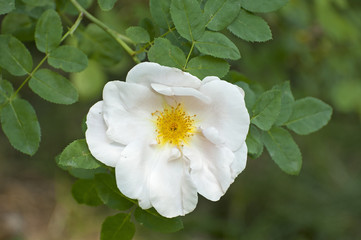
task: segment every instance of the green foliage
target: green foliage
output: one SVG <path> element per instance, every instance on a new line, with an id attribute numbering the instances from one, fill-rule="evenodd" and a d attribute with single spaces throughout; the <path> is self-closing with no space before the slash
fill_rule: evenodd
<path id="1" fill-rule="evenodd" d="M 226 74 L 229 70 L 229 65 L 225 60 L 208 56 L 197 56 L 199 57 L 195 57 L 190 60 L 187 66 L 187 71 L 201 79 L 205 78 L 207 76 L 217 76 L 221 78 L 222 77 L 226 75 Z"/>
<path id="2" fill-rule="evenodd" d="M 112 9 L 117 0 L 98 0 L 98 3 L 100 7 L 103 11 L 108 11 Z"/>
<path id="3" fill-rule="evenodd" d="M 107 217 L 103 223 L 102 226 L 100 239 L 103 240 L 131 240 L 135 232 L 135 228 L 134 224 L 130 221 L 130 214 L 120 213 L 113 216 Z"/>
<path id="4" fill-rule="evenodd" d="M 264 146 L 263 144 L 261 132 L 256 126 L 252 125 L 251 124 L 249 131 L 249 133 L 247 137 L 246 142 L 248 149 L 248 154 L 253 158 L 257 158 L 262 154 Z"/>
<path id="5" fill-rule="evenodd" d="M 50 52 L 48 59 L 48 63 L 52 66 L 56 68 L 59 68 L 67 72 L 79 72 L 83 70 L 87 67 L 88 63 L 88 61 L 87 57 L 82 51 L 77 48 L 72 46 L 65 45 L 57 48 Z"/>
<path id="6" fill-rule="evenodd" d="M 3 14 L 9 13 L 10 12 L 15 9 L 15 0 L 0 0 L 0 15 Z"/>
<path id="7" fill-rule="evenodd" d="M 170 41 L 164 38 L 159 38 L 155 39 L 154 44 L 150 49 L 148 53 L 148 57 L 151 62 L 156 62 L 162 65 L 173 67 L 183 68 L 186 62 L 186 58 L 182 50 L 176 46 L 172 45 Z"/>
<path id="8" fill-rule="evenodd" d="M 287 4 L 289 0 L 241 0 L 241 4 L 243 8 L 252 12 L 271 12 L 276 10 Z"/>
<path id="9" fill-rule="evenodd" d="M 32 58 L 29 52 L 22 42 L 18 40 L 10 35 L 0 35 L 0 66 L 6 70 L 13 75 L 18 76 L 22 76 L 30 72 L 32 68 L 33 64 Z"/>
<path id="10" fill-rule="evenodd" d="M 8 81 L 0 78 L 0 107 L 1 105 L 1 104 L 5 103 L 10 100 L 11 95 L 13 94 L 13 88 L 12 84 Z"/>
<path id="11" fill-rule="evenodd" d="M 6 14 L 1 23 L 1 33 L 4 34 L 10 34 L 17 38 L 18 40 L 23 41 L 33 41 L 34 39 L 34 34 L 36 21 L 32 18 L 25 14 L 21 13 L 11 12 L 13 13 Z"/>
<path id="12" fill-rule="evenodd" d="M 263 42 L 272 39 L 272 34 L 267 22 L 260 17 L 252 14 L 243 10 L 241 10 L 237 18 L 232 24 L 228 26 L 228 30 L 238 37 L 247 41 L 254 42 Z"/>
<path id="13" fill-rule="evenodd" d="M 1 120 L 2 128 L 5 134 L 8 138 L 12 146 L 18 150 L 24 153 L 29 155 L 33 155 L 37 150 L 39 146 L 40 138 L 41 133 L 39 123 L 35 112 L 33 108 L 30 103 L 25 100 L 21 99 L 15 99 L 7 103 L 1 110 Z M 7 91 L 10 90 L 9 85 L 5 87 Z"/>
<path id="14" fill-rule="evenodd" d="M 72 194 L 74 198 L 77 202 L 81 204 L 85 204 L 91 206 L 97 206 L 102 204 L 102 202 L 99 198 L 96 191 L 96 182 L 92 179 L 79 179 L 73 184 L 72 189 Z"/>
<path id="15" fill-rule="evenodd" d="M 29 87 L 37 94 L 44 99 L 51 102 L 61 104 L 72 104 L 78 100 L 78 94 L 76 90 L 68 80 L 61 75 L 57 73 L 47 69 L 41 69 L 37 71 L 32 77 L 29 82 Z"/>
<path id="16" fill-rule="evenodd" d="M 126 35 L 132 40 L 136 43 L 146 43 L 150 41 L 150 37 L 148 33 L 144 28 L 136 26 L 137 27 L 129 27 L 126 31 Z"/>
<path id="17" fill-rule="evenodd" d="M 214 31 L 219 31 L 225 28 L 230 24 L 231 24 L 238 14 L 240 9 L 240 1 L 238 0 L 208 0 L 205 5 L 204 8 L 204 14 L 205 14 L 207 18 L 208 23 L 207 21 L 206 27 Z"/>
<path id="18" fill-rule="evenodd" d="M 282 94 L 281 101 L 281 107 L 280 112 L 277 119 L 275 123 L 277 125 L 281 125 L 285 123 L 289 118 L 292 112 L 293 102 L 294 104 L 294 99 L 293 95 L 291 91 L 290 84 L 289 82 L 286 82 L 281 85 L 277 85 L 272 88 L 275 89 L 280 90 Z"/>
<path id="19" fill-rule="evenodd" d="M 179 231 L 179 230 L 183 229 L 183 223 L 180 217 L 173 218 L 169 219 L 161 216 L 153 209 L 146 211 L 142 210 L 139 207 L 135 209 L 134 216 L 135 218 L 140 224 L 150 228 L 154 230 L 167 233 Z"/>
<path id="20" fill-rule="evenodd" d="M 173 24 L 172 21 L 169 10 L 171 1 L 167 0 L 150 0 L 150 12 L 155 22 L 158 26 L 166 29 L 170 29 Z"/>
<path id="21" fill-rule="evenodd" d="M 38 50 L 44 53 L 48 53 L 56 48 L 60 44 L 62 36 L 63 31 L 60 16 L 54 10 L 50 9 L 42 14 L 36 25 L 35 32 L 35 42 Z"/>

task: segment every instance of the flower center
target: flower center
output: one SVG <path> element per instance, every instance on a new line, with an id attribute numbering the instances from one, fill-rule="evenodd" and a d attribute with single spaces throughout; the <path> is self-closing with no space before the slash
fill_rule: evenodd
<path id="1" fill-rule="evenodd" d="M 180 147 L 188 143 L 190 139 L 194 134 L 196 130 L 195 123 L 195 119 L 196 115 L 191 116 L 185 112 L 182 104 L 178 104 L 176 107 L 166 106 L 163 111 L 157 111 L 151 114 L 156 117 L 156 121 L 155 119 L 157 137 L 156 137 L 158 144 L 163 145 L 167 143 Z"/>

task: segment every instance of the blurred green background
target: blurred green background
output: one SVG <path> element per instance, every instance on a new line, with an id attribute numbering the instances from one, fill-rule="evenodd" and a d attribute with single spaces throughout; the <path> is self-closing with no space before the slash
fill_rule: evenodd
<path id="1" fill-rule="evenodd" d="M 294 136 L 303 154 L 303 167 L 299 176 L 289 176 L 282 172 L 265 152 L 259 159 L 249 159 L 247 167 L 219 202 L 211 202 L 200 197 L 198 206 L 195 211 L 184 217 L 185 230 L 172 234 L 157 233 L 138 226 L 134 239 L 291 239 L 361 239 L 361 233 L 361 40 L 361 2 L 357 0 L 291 0 L 288 5 L 276 12 L 264 15 L 273 32 L 273 40 L 266 43 L 248 43 L 237 39 L 242 59 L 232 63 L 231 69 L 239 71 L 253 82 L 258 83 L 266 89 L 289 79 L 296 99 L 308 96 L 317 97 L 333 106 L 334 112 L 331 122 L 318 132 L 307 136 Z M 119 63 L 110 67 L 99 65 L 94 58 L 85 72 L 69 76 L 78 88 L 81 97 L 79 102 L 69 107 L 47 103 L 27 89 L 21 90 L 21 95 L 32 103 L 37 112 L 42 130 L 42 140 L 39 151 L 32 157 L 25 156 L 12 148 L 1 131 L 0 135 L 0 240 L 64 240 L 98 239 L 102 220 L 113 212 L 103 207 L 90 207 L 77 204 L 72 198 L 70 190 L 74 179 L 57 167 L 53 158 L 68 144 L 75 139 L 83 138 L 81 123 L 91 105 L 101 99 L 101 90 L 106 81 L 118 79 L 124 80 L 126 73 L 133 65 L 131 58 L 119 55 Z M 123 34 L 127 27 L 138 24 L 143 17 L 149 17 L 148 0 L 126 1 L 120 0 L 111 12 L 100 12 L 94 5 L 89 11 Z M 16 87 L 23 79 L 10 79 Z M 70 44 L 78 44 L 70 39 Z"/>

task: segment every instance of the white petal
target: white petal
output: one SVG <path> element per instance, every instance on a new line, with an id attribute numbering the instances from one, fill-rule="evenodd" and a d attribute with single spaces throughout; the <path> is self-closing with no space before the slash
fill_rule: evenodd
<path id="1" fill-rule="evenodd" d="M 201 81 L 196 77 L 186 72 L 184 72 L 178 69 L 159 65 L 160 64 L 149 62 L 144 62 L 137 65 L 130 70 L 126 78 L 126 82 L 133 83 L 137 83 L 142 84 L 149 87 L 151 83 L 157 83 L 170 86 L 177 87 L 188 87 L 197 88 L 201 85 Z"/>
<path id="2" fill-rule="evenodd" d="M 90 151 L 93 156 L 100 161 L 106 165 L 113 167 L 115 167 L 116 163 L 120 158 L 121 153 L 124 148 L 124 145 L 115 142 L 111 140 L 107 137 L 106 132 L 107 128 L 102 116 L 102 109 L 103 101 L 99 101 L 91 107 L 87 115 L 87 119 L 86 123 L 87 125 L 87 130 L 85 134 L 87 143 Z"/>
<path id="3" fill-rule="evenodd" d="M 231 165 L 231 170 L 233 180 L 234 179 L 245 169 L 247 160 L 247 155 L 248 151 L 246 143 L 244 143 L 238 150 L 234 152 L 235 158 Z"/>
<path id="4" fill-rule="evenodd" d="M 186 214 L 194 210 L 197 203 L 197 191 L 191 180 L 188 171 L 187 163 L 181 158 L 174 159 L 175 153 L 172 148 L 164 147 L 154 147 L 143 142 L 137 141 L 129 144 L 122 153 L 121 159 L 116 166 L 116 173 L 117 185 L 121 192 L 128 197 L 138 199 L 140 206 L 145 209 L 153 206 L 160 214 L 166 217 L 173 217 Z"/>
<path id="5" fill-rule="evenodd" d="M 152 121 L 152 113 L 162 108 L 163 101 L 161 97 L 148 88 L 142 85 L 117 81 L 113 81 L 107 83 L 103 91 L 103 96 L 104 100 L 103 109 L 104 119 L 108 127 L 107 132 L 108 137 L 122 144 L 128 144 L 141 136 L 148 137 L 155 134 L 154 129 L 154 124 Z"/>
<path id="6" fill-rule="evenodd" d="M 248 132 L 250 121 L 249 115 L 245 105 L 244 98 L 238 87 L 225 81 L 219 79 L 215 77 L 209 77 L 203 86 L 201 86 L 200 91 L 212 99 L 212 102 L 209 108 L 198 109 L 198 114 L 201 119 L 201 124 L 202 128 L 206 129 L 210 127 L 214 127 L 218 130 L 219 134 L 225 141 L 225 145 L 233 151 L 237 150 L 244 142 Z"/>
<path id="7" fill-rule="evenodd" d="M 234 180 L 231 175 L 231 171 L 230 167 L 235 158 L 233 152 L 226 147 L 213 144 L 200 134 L 196 134 L 192 139 L 189 145 L 185 145 L 183 151 L 185 157 L 190 160 L 191 176 L 198 192 L 209 200 L 216 201 L 225 193 L 230 185 Z"/>
<path id="8" fill-rule="evenodd" d="M 194 97 L 206 103 L 208 103 L 210 102 L 210 98 L 206 96 L 197 90 L 193 88 L 185 87 L 170 87 L 162 84 L 152 83 L 151 86 L 155 91 L 161 94 L 168 96 L 189 96 Z"/>

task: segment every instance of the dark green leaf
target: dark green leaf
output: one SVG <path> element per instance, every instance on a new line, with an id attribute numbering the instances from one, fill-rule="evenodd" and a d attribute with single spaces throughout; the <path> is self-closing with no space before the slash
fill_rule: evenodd
<path id="1" fill-rule="evenodd" d="M 215 31 L 219 31 L 223 29 L 233 22 L 233 21 L 237 16 L 240 10 L 240 1 L 238 0 L 208 0 L 205 5 L 204 10 L 208 22 L 206 26 L 210 29 Z"/>
<path id="2" fill-rule="evenodd" d="M 248 153 L 253 159 L 257 158 L 262 154 L 264 146 L 263 145 L 261 133 L 254 125 L 250 125 L 250 129 L 247 137 L 246 142 L 248 149 Z"/>
<path id="3" fill-rule="evenodd" d="M 292 108 L 294 100 L 293 94 L 292 94 L 290 86 L 290 84 L 288 81 L 284 83 L 283 84 L 274 86 L 273 89 L 275 89 L 280 90 L 282 94 L 281 101 L 281 106 L 280 113 L 275 123 L 275 124 L 279 126 L 286 122 L 289 118 L 292 112 Z"/>
<path id="4" fill-rule="evenodd" d="M 151 62 L 156 62 L 162 65 L 173 67 L 181 68 L 185 65 L 186 59 L 185 55 L 181 49 L 173 45 L 169 42 L 169 40 L 162 38 L 156 38 L 154 44 L 150 49 L 148 53 L 148 57 Z"/>
<path id="5" fill-rule="evenodd" d="M 278 127 L 274 127 L 263 134 L 263 142 L 271 157 L 280 168 L 286 173 L 294 175 L 298 174 L 301 168 L 302 164 L 302 158 L 301 153 L 297 145 L 288 131 L 282 128 Z"/>
<path id="6" fill-rule="evenodd" d="M 65 78 L 59 74 L 48 69 L 40 69 L 34 74 L 29 83 L 29 87 L 37 94 L 44 99 L 51 102 L 61 104 L 71 104 L 77 101 L 78 97 L 78 93 L 71 83 Z"/>
<path id="7" fill-rule="evenodd" d="M 13 88 L 12 84 L 8 81 L 3 79 L 2 80 L 0 75 L 0 105 L 4 103 L 5 101 L 10 100 L 10 98 L 13 92 Z"/>
<path id="8" fill-rule="evenodd" d="M 113 216 L 107 217 L 103 223 L 102 225 L 101 232 L 100 240 L 129 240 L 133 238 L 135 232 L 135 228 L 134 224 L 130 221 L 130 214 L 120 213 Z"/>
<path id="9" fill-rule="evenodd" d="M 15 0 L 0 0 L 0 15 L 3 14 L 9 13 L 10 12 L 15 9 Z"/>
<path id="10" fill-rule="evenodd" d="M 199 57 L 192 58 L 187 65 L 187 71 L 201 79 L 202 79 L 207 76 L 217 76 L 221 78 L 222 77 L 226 75 L 229 70 L 229 65 L 225 60 L 216 58 L 209 56 L 197 56 Z"/>
<path id="11" fill-rule="evenodd" d="M 39 6 L 45 6 L 49 4 L 49 2 L 52 2 L 48 0 L 21 0 L 25 3 L 30 6 L 36 7 Z"/>
<path id="12" fill-rule="evenodd" d="M 246 9 L 252 12 L 269 12 L 274 11 L 278 9 L 287 4 L 289 0 L 241 0 L 241 6 Z"/>
<path id="13" fill-rule="evenodd" d="M 100 7 L 103 11 L 108 11 L 112 9 L 117 0 L 98 0 L 98 3 Z"/>
<path id="14" fill-rule="evenodd" d="M 311 97 L 305 97 L 307 98 L 300 99 L 294 102 L 293 107 L 293 112 L 288 120 L 285 124 L 288 128 L 300 135 L 305 135 L 314 132 L 318 130 L 327 124 L 331 117 L 332 113 L 332 109 L 329 105 L 318 99 Z"/>
<path id="15" fill-rule="evenodd" d="M 66 45 L 64 45 L 59 47 L 54 50 L 49 54 L 48 63 L 52 66 L 56 68 L 60 68 L 65 71 L 68 72 L 79 72 L 83 70 L 87 67 L 88 63 L 88 61 L 87 57 L 82 51 L 75 47 Z"/>
<path id="16" fill-rule="evenodd" d="M 201 53 L 209 55 L 220 58 L 225 58 L 235 60 L 239 59 L 241 57 L 238 49 L 232 41 L 230 40 L 224 35 L 220 33 L 216 32 L 205 31 L 203 35 L 200 39 L 196 41 L 195 45 L 196 47 Z"/>
<path id="17" fill-rule="evenodd" d="M 79 12 L 72 3 L 71 1 L 67 0 L 56 0 L 57 5 L 56 3 L 58 9 L 62 12 L 67 13 L 71 15 L 75 15 L 79 14 Z M 78 3 L 85 9 L 89 8 L 93 2 L 93 0 L 77 0 Z"/>
<path id="18" fill-rule="evenodd" d="M 72 189 L 72 194 L 75 200 L 80 204 L 84 204 L 92 206 L 97 206 L 102 204 L 102 202 L 99 198 L 96 191 L 95 183 L 94 179 L 79 179 L 73 184 Z"/>
<path id="19" fill-rule="evenodd" d="M 35 42 L 37 47 L 39 51 L 46 53 L 50 52 L 54 49 L 60 44 L 62 36 L 62 25 L 60 17 L 56 11 L 49 9 L 42 14 L 36 25 L 35 32 Z"/>
<path id="20" fill-rule="evenodd" d="M 150 11 L 153 19 L 157 25 L 161 27 L 166 29 L 170 29 L 172 25 L 172 22 L 170 14 L 170 5 L 171 1 L 169 0 L 150 0 Z"/>
<path id="21" fill-rule="evenodd" d="M 24 153 L 29 155 L 33 155 L 37 150 L 39 146 L 40 138 L 40 128 L 38 120 L 35 112 L 33 108 L 30 103 L 25 100 L 21 99 L 14 99 L 7 104 L 1 111 L 1 120 L 2 128 L 5 134 L 14 148 Z"/>
<path id="22" fill-rule="evenodd" d="M 146 43 L 150 41 L 150 37 L 148 33 L 145 29 L 141 27 L 136 26 L 134 27 L 130 27 L 127 29 L 126 30 L 126 34 L 130 39 L 136 43 Z"/>
<path id="23" fill-rule="evenodd" d="M 119 210 L 126 210 L 133 206 L 135 204 L 130 201 L 123 196 L 117 187 L 115 177 L 109 174 L 104 173 L 102 174 L 98 174 L 95 176 L 96 186 L 99 198 L 103 201 L 103 203 L 107 205 L 108 207 Z"/>
<path id="24" fill-rule="evenodd" d="M 245 94 L 245 101 L 247 109 L 252 109 L 257 99 L 257 97 L 255 93 L 246 82 L 239 81 L 234 84 L 240 87 L 244 90 Z"/>
<path id="25" fill-rule="evenodd" d="M 29 52 L 22 42 L 13 37 L 9 35 L 0 35 L 0 66 L 6 70 L 13 75 L 18 76 L 22 76 L 26 74 L 31 72 L 33 64 L 32 58 Z"/>
<path id="26" fill-rule="evenodd" d="M 263 42 L 272 39 L 272 34 L 267 22 L 260 17 L 247 12 L 243 10 L 241 10 L 237 18 L 232 24 L 228 26 L 228 30 L 238 37 L 247 41 L 254 42 Z"/>
<path id="27" fill-rule="evenodd" d="M 177 30 L 180 35 L 186 39 L 190 41 L 197 40 L 203 35 L 205 28 L 206 21 L 202 11 L 199 4 L 197 0 L 172 0 L 171 5 L 170 11 L 172 19 Z"/>
<path id="28" fill-rule="evenodd" d="M 21 41 L 34 41 L 35 21 L 31 18 L 25 14 L 13 12 L 6 15 L 3 19 L 1 23 L 1 32 L 4 34 L 10 34 L 14 36 Z"/>
<path id="29" fill-rule="evenodd" d="M 180 217 L 172 218 L 166 218 L 161 216 L 157 213 L 156 212 L 152 213 L 148 209 L 148 211 L 143 210 L 138 207 L 135 211 L 134 214 L 135 219 L 142 225 L 143 225 L 153 230 L 169 233 L 171 232 L 175 232 L 180 230 L 183 229 L 183 223 Z"/>
<path id="30" fill-rule="evenodd" d="M 87 169 L 94 169 L 99 167 L 100 165 L 98 161 L 92 156 L 84 139 L 79 139 L 81 140 L 76 140 L 74 141 L 65 148 L 61 154 L 59 159 L 58 164 L 59 165 L 66 167 L 78 168 Z"/>
<path id="31" fill-rule="evenodd" d="M 275 122 L 280 112 L 281 104 L 281 92 L 278 90 L 270 90 L 265 92 L 264 92 L 258 99 L 253 107 L 252 111 L 253 115 L 251 119 L 251 123 L 255 124 L 256 126 L 265 131 L 269 130 Z"/>

